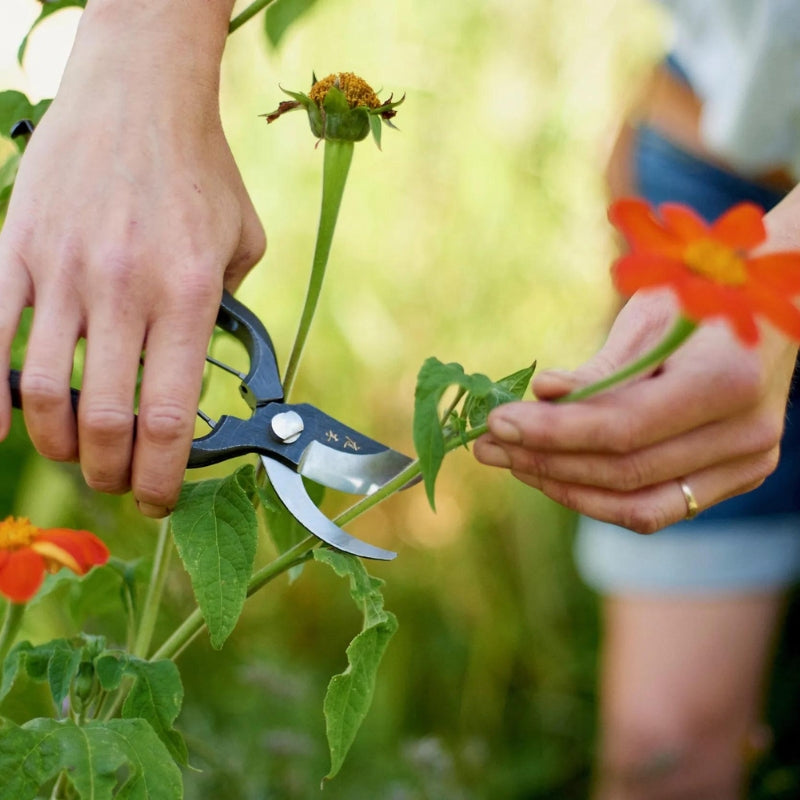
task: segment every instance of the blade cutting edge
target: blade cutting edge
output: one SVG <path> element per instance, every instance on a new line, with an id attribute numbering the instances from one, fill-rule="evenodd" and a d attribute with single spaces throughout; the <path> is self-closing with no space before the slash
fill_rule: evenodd
<path id="1" fill-rule="evenodd" d="M 371 545 L 352 536 L 334 523 L 318 509 L 308 495 L 303 484 L 301 475 L 295 472 L 290 468 L 270 458 L 262 456 L 261 461 L 276 493 L 287 509 L 307 530 L 334 548 L 359 557 L 378 560 L 391 560 L 396 557 L 396 553 Z"/>

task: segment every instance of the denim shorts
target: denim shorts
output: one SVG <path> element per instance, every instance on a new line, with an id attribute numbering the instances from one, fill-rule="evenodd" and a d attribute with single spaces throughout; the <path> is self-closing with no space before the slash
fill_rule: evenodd
<path id="1" fill-rule="evenodd" d="M 774 590 L 794 583 L 800 576 L 800 390 L 800 374 L 796 368 L 788 408 L 778 468 L 759 488 L 716 505 L 700 513 L 696 519 L 679 523 L 647 537 L 616 526 L 588 519 L 580 519 L 575 547 L 576 563 L 585 582 L 604 593 L 714 593 Z M 707 220 L 714 220 L 737 202 L 752 201 L 768 210 L 783 198 L 781 194 L 707 162 L 682 149 L 648 126 L 637 129 L 634 156 L 637 193 L 652 204 L 677 201 L 691 206 Z"/>

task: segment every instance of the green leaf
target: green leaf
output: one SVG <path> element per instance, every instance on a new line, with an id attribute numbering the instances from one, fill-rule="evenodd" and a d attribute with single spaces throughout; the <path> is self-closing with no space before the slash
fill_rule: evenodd
<path id="1" fill-rule="evenodd" d="M 472 393 L 468 394 L 464 402 L 462 418 L 468 420 L 471 427 L 477 427 L 485 423 L 490 411 L 494 408 L 502 404 L 522 399 L 529 385 L 536 367 L 535 361 L 531 366 L 517 371 L 492 384 L 487 393 L 479 396 Z"/>
<path id="2" fill-rule="evenodd" d="M 173 535 L 177 550 L 191 579 L 195 596 L 208 628 L 212 646 L 219 650 L 233 629 L 243 609 L 256 551 L 258 527 L 255 510 L 250 498 L 255 494 L 254 469 L 248 464 L 225 478 L 185 484 L 171 521 Z"/>
<path id="3" fill-rule="evenodd" d="M 435 510 L 434 492 L 436 479 L 445 453 L 445 440 L 439 415 L 439 404 L 446 390 L 452 385 L 456 385 L 479 396 L 487 394 L 493 386 L 488 377 L 481 374 L 467 375 L 460 364 L 453 362 L 445 364 L 434 357 L 426 359 L 418 374 L 415 395 L 415 404 L 413 424 L 413 439 L 420 462 L 426 491 L 430 505 Z"/>
<path id="4" fill-rule="evenodd" d="M 34 124 L 38 124 L 52 100 L 43 100 L 36 104 L 32 104 L 28 98 L 21 92 L 13 90 L 0 92 L 0 136 L 10 139 L 10 133 L 13 126 L 22 119 L 30 119 Z M 16 142 L 17 149 L 21 150 L 22 146 L 19 140 L 11 140 Z"/>
<path id="5" fill-rule="evenodd" d="M 18 50 L 17 58 L 21 65 L 27 48 L 29 38 L 35 28 L 47 17 L 59 10 L 70 7 L 75 7 L 84 8 L 86 4 L 86 0 L 48 0 L 42 5 L 42 9 L 38 17 L 33 23 L 24 38 Z"/>
<path id="6" fill-rule="evenodd" d="M 269 483 L 257 487 L 259 497 L 266 514 L 267 527 L 271 538 L 279 553 L 284 553 L 308 536 L 308 532 L 283 505 L 271 485 Z M 307 493 L 314 504 L 319 507 L 324 499 L 325 487 L 320 484 L 303 478 L 303 483 Z M 299 564 L 289 569 L 288 574 L 290 583 L 296 580 L 302 572 L 304 564 Z"/>
<path id="7" fill-rule="evenodd" d="M 0 775 L 4 776 L 0 788 L 0 800 L 35 800 L 40 789 L 65 770 L 70 783 L 81 800 L 109 800 L 113 797 L 123 800 L 182 800 L 183 791 L 180 771 L 149 724 L 143 719 L 120 719 L 103 722 L 92 721 L 80 727 L 68 720 L 36 719 L 20 727 L 5 720 L 0 721 Z"/>
<path id="8" fill-rule="evenodd" d="M 0 684 L 0 702 L 4 699 L 11 689 L 18 675 L 23 672 L 35 681 L 48 682 L 54 702 L 59 706 L 67 695 L 71 681 L 75 676 L 82 660 L 85 643 L 83 640 L 69 641 L 65 639 L 57 639 L 35 647 L 28 642 L 22 642 L 15 646 L 8 656 L 4 665 L 2 680 Z"/>
<path id="9" fill-rule="evenodd" d="M 184 766 L 187 762 L 187 749 L 183 737 L 173 726 L 180 711 L 183 700 L 183 688 L 178 669 L 172 661 L 166 659 L 151 662 L 120 652 L 105 652 L 97 660 L 95 665 L 98 678 L 103 689 L 110 692 L 118 688 L 126 675 L 134 680 L 122 709 L 123 718 L 140 718 L 146 720 L 167 748 L 175 761 Z"/>
<path id="10" fill-rule="evenodd" d="M 314 556 L 317 561 L 328 564 L 339 576 L 349 578 L 351 596 L 363 615 L 363 627 L 347 648 L 348 667 L 344 672 L 333 677 L 329 684 L 324 703 L 324 709 L 331 764 L 326 780 L 333 778 L 340 769 L 372 702 L 378 668 L 389 641 L 398 628 L 396 616 L 385 610 L 381 588 L 384 582 L 368 574 L 361 560 L 342 552 L 326 549 L 314 550 Z"/>
<path id="11" fill-rule="evenodd" d="M 284 35 L 290 26 L 313 6 L 317 0 L 277 0 L 267 8 L 265 18 L 265 31 L 269 41 L 273 47 L 277 48 Z"/>
<path id="12" fill-rule="evenodd" d="M 25 143 L 22 138 L 10 139 L 11 128 L 22 119 L 30 119 L 36 124 L 40 121 L 51 101 L 45 100 L 33 105 L 25 95 L 17 91 L 5 91 L 0 93 L 0 142 L 3 146 L 0 150 L 0 158 L 7 146 L 10 152 L 0 164 L 0 224 L 4 220 L 20 161 L 20 155 L 24 149 Z"/>
<path id="13" fill-rule="evenodd" d="M 463 421 L 468 420 L 471 428 L 475 428 L 483 424 L 490 410 L 496 406 L 522 397 L 536 365 L 516 372 L 497 382 L 493 382 L 482 373 L 466 374 L 460 364 L 453 362 L 446 364 L 433 357 L 425 361 L 418 375 L 416 388 L 413 427 L 413 436 L 430 505 L 435 510 L 434 494 L 435 484 L 447 447 L 447 442 L 439 412 L 439 404 L 446 390 L 453 385 L 460 387 L 464 394 L 464 406 L 459 417 L 452 412 L 444 423 L 455 429 L 450 434 L 465 442 L 466 427 Z"/>

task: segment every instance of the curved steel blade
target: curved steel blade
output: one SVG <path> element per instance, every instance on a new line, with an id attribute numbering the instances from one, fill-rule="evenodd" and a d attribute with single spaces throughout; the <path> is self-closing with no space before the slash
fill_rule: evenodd
<path id="1" fill-rule="evenodd" d="M 382 452 L 365 454 L 349 453 L 334 449 L 318 441 L 312 441 L 306 448 L 299 461 L 298 472 L 316 482 L 337 490 L 354 494 L 369 495 L 391 480 L 412 463 L 412 459 L 397 451 L 387 448 Z"/>
<path id="2" fill-rule="evenodd" d="M 307 494 L 300 475 L 288 467 L 270 458 L 262 456 L 261 460 L 276 493 L 287 509 L 303 527 L 326 543 L 337 549 L 360 557 L 379 560 L 391 560 L 396 557 L 396 553 L 373 546 L 350 535 L 336 525 L 316 507 Z"/>

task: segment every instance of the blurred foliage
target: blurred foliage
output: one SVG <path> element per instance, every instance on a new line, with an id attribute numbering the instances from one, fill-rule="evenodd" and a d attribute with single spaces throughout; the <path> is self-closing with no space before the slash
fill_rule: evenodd
<path id="1" fill-rule="evenodd" d="M 269 252 L 242 287 L 241 296 L 268 323 L 282 364 L 292 343 L 314 242 L 322 155 L 301 118 L 269 128 L 258 115 L 276 106 L 282 86 L 306 86 L 313 72 L 356 71 L 382 93 L 408 96 L 395 122 L 403 132 L 377 148 L 357 147 L 319 310 L 294 395 L 409 453 L 415 375 L 428 355 L 488 374 L 506 374 L 536 359 L 541 368 L 576 365 L 600 343 L 613 302 L 606 273 L 613 246 L 604 211 L 603 168 L 619 118 L 643 70 L 663 52 L 663 18 L 646 0 L 441 0 L 437 2 L 333 0 L 311 4 L 272 50 L 265 45 L 264 25 L 246 25 L 230 40 L 223 70 L 223 119 L 233 150 L 269 235 Z M 437 485 L 437 514 L 430 512 L 421 486 L 400 494 L 352 525 L 353 535 L 401 552 L 397 561 L 370 567 L 386 581 L 385 602 L 401 623 L 382 663 L 374 705 L 340 775 L 324 788 L 325 798 L 355 800 L 585 799 L 593 747 L 598 626 L 596 599 L 578 580 L 571 561 L 572 516 L 500 472 L 480 467 L 462 450 L 445 462 Z M 358 628 L 359 618 L 338 578 L 311 562 L 298 580 L 274 585 L 247 605 L 241 623 L 220 654 L 201 636 L 179 660 L 187 691 L 179 724 L 191 751 L 186 794 L 193 799 L 280 800 L 315 797 L 328 766 L 321 702 L 329 677 L 345 667 L 344 649 Z M 145 574 L 157 527 L 137 515 L 129 498 L 99 497 L 85 488 L 76 466 L 49 464 L 30 451 L 19 416 L 0 452 L 0 513 L 31 514 L 39 525 L 68 525 L 96 530 L 121 560 L 145 557 L 139 571 Z M 754 798 L 800 796 L 797 758 L 782 743 L 796 741 L 797 656 L 788 645 L 782 651 L 771 701 L 779 745 L 758 773 Z M 29 621 L 26 634 L 35 640 L 70 633 L 55 594 Z M 176 570 L 167 585 L 167 609 L 155 641 L 191 607 L 189 581 Z M 215 377 L 208 382 L 203 403 L 213 417 L 238 396 L 230 381 Z M 95 608 L 88 628 L 106 632 L 119 626 L 120 605 Z M 236 361 L 221 341 L 214 354 Z M 789 615 L 795 643 L 799 622 Z M 344 501 L 330 496 L 331 513 Z M 234 465 L 205 471 L 222 475 Z"/>

